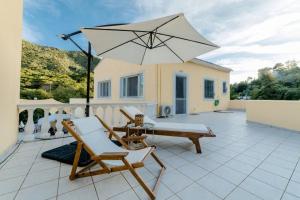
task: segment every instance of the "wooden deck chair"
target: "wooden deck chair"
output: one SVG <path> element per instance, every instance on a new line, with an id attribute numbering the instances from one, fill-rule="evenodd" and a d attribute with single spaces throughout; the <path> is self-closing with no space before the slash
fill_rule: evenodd
<path id="1" fill-rule="evenodd" d="M 116 134 L 97 116 L 90 117 L 78 119 L 71 121 L 63 121 L 62 124 L 75 139 L 78 143 L 72 169 L 69 177 L 71 181 L 77 178 L 103 174 L 120 171 L 129 170 L 151 199 L 155 199 L 155 192 L 165 168 L 164 164 L 159 159 L 155 153 L 155 147 L 147 147 L 137 150 L 130 150 L 127 144 Z M 152 156 L 156 162 L 160 165 L 161 169 L 154 187 L 150 189 L 138 174 L 135 169 L 137 168 L 144 167 L 143 161 L 148 155 Z M 84 148 L 90 155 L 93 162 L 81 170 L 77 171 L 77 166 L 82 148 Z M 110 140 L 105 130 L 106 128 L 123 146 L 124 148 L 119 147 Z M 91 171 L 91 167 L 98 164 L 101 168 L 97 170 Z"/>
<path id="2" fill-rule="evenodd" d="M 216 137 L 216 136 L 210 128 L 202 124 L 183 123 L 167 122 L 157 122 L 148 117 L 149 116 L 144 115 L 144 123 L 148 123 L 153 124 L 153 128 L 150 129 L 152 130 L 144 130 L 140 132 L 142 133 L 158 135 L 166 136 L 181 137 L 185 137 L 191 140 L 195 146 L 196 150 L 197 153 L 201 153 L 201 148 L 200 144 L 199 139 L 203 137 Z M 134 106 L 126 106 L 119 110 L 129 121 L 126 124 L 134 123 L 134 119 L 136 114 L 144 114 Z M 114 127 L 113 130 L 116 131 L 124 131 L 124 132 L 128 131 L 127 125 L 126 126 L 120 127 Z"/>

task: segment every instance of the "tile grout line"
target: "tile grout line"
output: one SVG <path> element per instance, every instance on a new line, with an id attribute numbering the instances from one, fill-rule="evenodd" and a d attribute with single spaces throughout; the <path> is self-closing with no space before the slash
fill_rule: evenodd
<path id="1" fill-rule="evenodd" d="M 33 162 L 32 163 L 32 164 L 25 176 L 24 179 L 20 185 L 20 186 L 15 195 L 13 199 L 14 200 L 16 199 L 22 187 L 22 186 L 24 183 L 26 179 L 34 164 L 42 148 L 45 144 L 43 142 L 43 144 L 40 148 Z"/>
<path id="2" fill-rule="evenodd" d="M 196 180 L 193 180 L 185 175 L 175 168 L 172 168 L 187 178 L 192 181 L 192 183 L 183 188 L 177 192 L 175 192 L 175 195 L 178 196 L 177 194 L 182 191 L 189 187 L 190 186 L 195 183 L 196 184 L 204 189 L 215 196 L 219 198 L 219 196 L 218 196 L 214 193 L 209 190 L 208 190 L 204 187 L 198 184 L 197 181 L 210 174 L 214 172 L 210 171 L 209 172 L 209 173 L 200 178 Z M 218 163 L 222 164 L 220 166 L 215 169 L 213 170 L 215 170 L 223 166 L 228 162 L 232 160 L 240 154 L 240 153 L 233 157 L 229 160 L 223 163 L 218 162 Z M 256 143 L 247 148 L 243 151 L 241 153 L 246 151 L 250 148 L 258 144 Z M 192 163 L 201 168 L 205 170 L 207 170 L 200 166 L 199 166 L 193 162 L 190 163 Z M 236 143 L 236 141 L 232 141 L 234 142 L 229 143 L 229 145 L 235 143 Z M 219 176 L 218 177 L 228 182 L 227 180 Z M 214 153 L 220 150 L 222 149 L 220 149 L 218 150 L 212 151 L 210 152 L 214 152 Z M 242 136 L 239 140 L 242 138 L 243 138 Z M 222 147 L 223 149 L 226 145 L 223 147 Z M 207 156 L 202 156 L 205 157 Z M 168 151 L 167 149 L 166 151 Z M 178 156 L 177 154 L 176 156 Z M 189 162 L 191 161 L 187 161 Z M 216 162 L 218 161 L 214 161 Z"/>
<path id="3" fill-rule="evenodd" d="M 234 156 L 230 159 L 227 161 L 223 163 L 217 162 L 220 163 L 221 165 L 215 169 L 211 171 L 209 171 L 209 173 L 195 181 L 193 182 L 195 183 L 203 188 L 213 194 L 219 198 L 219 196 L 218 196 L 209 190 L 208 190 L 204 187 L 197 183 L 197 181 L 210 174 L 215 174 L 212 172 L 219 168 L 226 165 L 226 163 L 227 163 L 234 159 L 238 156 L 244 152 L 248 150 L 252 147 L 265 140 L 266 137 L 263 137 L 265 138 L 261 141 L 250 146 L 238 154 Z M 226 181 L 226 182 L 230 182 L 228 181 L 222 177 L 221 177 L 217 175 L 217 177 L 218 177 Z M 231 193 L 240 185 L 232 184 L 236 186 L 235 189 L 232 190 Z M 230 144 L 235 143 L 236 143 L 236 141 L 235 141 Z M 244 137 L 239 138 L 241 139 Z M 233 168 L 228 167 L 231 169 Z M 279 146 L 281 144 L 280 142 Z M 202 168 L 203 167 L 199 166 L 200 167 Z M 184 187 L 183 191 L 185 189 Z M 197 163 L 196 165 L 198 166 Z M 226 198 L 228 195 L 225 197 Z M 219 151 L 218 149 L 217 151 Z M 218 161 L 214 161 L 216 162 Z M 247 164 L 246 162 L 245 164 Z"/>
<path id="4" fill-rule="evenodd" d="M 93 177 L 94 176 L 89 176 L 91 177 L 93 186 L 98 200 L 100 200 L 98 192 L 96 188 L 95 183 Z M 90 169 L 89 170 L 90 172 Z"/>
<path id="5" fill-rule="evenodd" d="M 232 190 L 229 194 L 228 194 L 222 199 L 225 199 L 243 183 L 257 168 L 272 154 L 278 147 L 282 145 L 283 141 L 279 143 L 265 158 L 265 159 L 262 160 L 248 175 L 238 184 L 236 188 Z M 252 194 L 257 197 L 262 198 L 253 193 L 249 191 L 244 189 L 246 191 Z M 259 180 L 257 181 L 264 183 L 265 185 L 265 183 Z M 288 137 L 286 137 L 285 139 L 286 141 Z"/>
<path id="6" fill-rule="evenodd" d="M 60 180 L 61 176 L 60 178 L 61 167 L 61 163 L 60 161 L 59 170 L 58 183 L 57 187 L 56 200 L 58 199 L 59 186 Z"/>
<path id="7" fill-rule="evenodd" d="M 4 162 L 3 160 L 0 166 L 0 171 L 7 163 L 7 162 L 11 160 L 14 154 L 15 155 L 17 153 L 20 148 L 20 146 L 24 143 L 22 142 L 21 141 L 13 152 L 12 151 L 10 155 L 8 155 L 8 156 L 5 160 L 4 158 Z"/>
<path id="8" fill-rule="evenodd" d="M 229 162 L 233 160 L 238 156 L 244 152 L 248 150 L 252 147 L 258 144 L 259 143 L 256 143 L 252 145 L 247 148 L 235 156 L 234 156 L 230 159 L 227 161 L 223 163 L 220 163 L 221 165 L 215 169 L 211 171 L 208 171 L 210 172 L 196 181 L 195 182 L 195 183 L 203 188 L 213 194 L 219 198 L 223 199 L 217 195 L 204 187 L 197 183 L 197 181 L 201 179 L 210 174 L 211 174 L 215 175 L 213 172 L 214 171 L 217 169 L 218 169 L 224 166 Z M 237 188 L 238 188 L 239 185 L 233 184 L 234 185 L 236 186 L 232 191 L 223 198 L 224 199 L 230 194 Z M 227 182 L 232 183 L 222 177 L 221 177 L 217 175 L 216 175 L 219 179 L 220 178 L 226 181 Z M 231 167 L 228 168 L 232 169 Z M 234 143 L 237 141 L 233 142 Z M 245 178 L 246 179 L 248 176 Z M 246 162 L 245 164 L 247 164 Z"/>
<path id="9" fill-rule="evenodd" d="M 142 200 L 141 199 L 137 193 L 134 189 L 135 188 L 131 185 L 122 172 L 120 172 L 121 175 L 125 180 L 130 187 L 138 198 L 138 199 Z M 110 199 L 117 195 L 124 193 L 128 191 L 130 190 L 128 190 L 126 191 L 125 191 L 121 193 L 115 195 L 109 198 Z"/>
<path id="10" fill-rule="evenodd" d="M 209 171 L 207 174 L 200 178 L 196 180 L 193 180 L 175 168 L 173 169 L 177 171 L 177 172 L 181 174 L 187 178 L 192 181 L 192 183 L 183 188 L 174 194 L 177 196 L 178 196 L 177 194 L 182 191 L 184 190 L 193 184 L 196 184 L 210 193 L 219 198 L 219 196 L 218 196 L 214 193 L 209 190 L 208 190 L 204 187 L 198 184 L 197 181 L 201 179 L 209 174 L 213 173 L 211 172 L 213 171 Z M 224 166 L 225 164 L 226 163 L 230 161 L 236 157 L 237 155 L 233 157 L 229 160 L 223 163 L 218 162 L 218 163 L 222 164 L 220 166 L 215 169 L 218 169 L 220 167 Z M 207 171 L 209 170 L 205 169 L 202 167 L 194 163 L 195 162 L 188 161 L 205 170 Z M 249 150 L 247 149 L 253 146 L 257 144 L 254 144 L 252 145 L 243 151 Z M 212 151 L 210 151 L 214 153 L 220 150 L 222 149 L 217 149 L 219 150 Z M 229 143 L 231 144 L 237 142 L 235 141 L 231 142 L 233 143 Z M 226 181 L 228 181 L 223 178 L 218 176 L 220 178 L 221 178 Z M 226 145 L 223 147 L 222 147 L 223 149 Z M 205 157 L 207 156 L 202 156 Z M 214 161 L 216 162 L 218 161 Z"/>
<path id="11" fill-rule="evenodd" d="M 295 167 L 294 168 L 292 173 L 288 181 L 288 183 L 287 183 L 285 188 L 281 196 L 280 200 L 282 200 L 283 197 L 286 192 L 288 186 L 292 178 L 292 176 L 293 176 L 296 169 L 299 163 L 300 159 L 300 157 L 297 162 Z"/>
<path id="12" fill-rule="evenodd" d="M 223 163 L 217 162 L 220 163 L 221 165 L 212 171 L 209 171 L 209 173 L 195 181 L 193 179 L 191 184 L 185 187 L 176 193 L 175 192 L 176 196 L 178 196 L 177 194 L 193 184 L 194 183 L 195 183 L 203 188 L 207 191 L 211 193 L 219 198 L 220 197 L 200 185 L 196 182 L 211 173 L 214 174 L 213 171 L 223 166 L 244 152 L 248 150 L 252 147 L 262 142 L 267 139 L 265 135 L 264 135 L 261 141 L 258 142 L 250 146 L 243 151 L 238 153 L 238 154 L 234 156 L 229 160 Z M 236 186 L 224 199 L 236 189 L 246 178 L 250 176 L 255 169 L 257 169 L 258 166 L 274 152 L 283 142 L 284 141 L 282 141 L 263 159 L 260 164 L 256 166 L 240 184 L 236 185 Z M 232 142 L 227 145 L 229 145 L 237 142 L 237 141 L 242 139 L 246 137 L 247 136 L 242 136 L 244 137 L 240 137 L 239 139 Z M 222 146 L 221 149 L 216 150 L 210 152 L 214 153 L 223 149 L 226 145 L 224 146 Z M 228 182 L 226 179 L 217 175 L 220 178 Z M 284 140 L 288 140 L 286 139 L 289 138 L 289 136 L 283 138 Z M 182 173 L 175 168 L 173 168 L 177 171 L 182 174 Z M 187 160 L 187 161 L 192 163 L 194 164 L 196 163 Z M 206 157 L 209 155 L 206 155 L 202 157 Z M 196 165 L 201 168 L 203 167 L 199 166 L 196 164 Z M 190 179 L 190 178 L 183 174 L 186 177 Z M 164 150 L 168 151 L 167 149 Z M 174 155 L 178 156 L 177 154 Z M 231 169 L 233 168 L 228 167 Z M 255 195 L 256 197 L 258 196 L 256 195 Z M 259 197 L 258 197 L 258 198 L 262 199 Z M 218 161 L 214 161 L 216 162 Z M 245 164 L 247 164 L 246 162 Z M 260 182 L 262 182 L 261 180 Z M 233 185 L 235 185 L 234 183 Z"/>

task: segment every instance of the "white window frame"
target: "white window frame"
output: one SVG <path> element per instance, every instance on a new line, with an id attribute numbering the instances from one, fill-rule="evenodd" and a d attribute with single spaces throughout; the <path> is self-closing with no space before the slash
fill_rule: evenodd
<path id="1" fill-rule="evenodd" d="M 217 82 L 213 79 L 208 78 L 204 78 L 203 83 L 203 96 L 205 100 L 214 100 L 215 98 L 216 93 L 215 95 L 215 88 L 216 90 L 215 86 L 215 82 Z M 213 97 L 211 98 L 206 97 L 205 94 L 205 81 L 212 81 L 213 83 Z"/>
<path id="2" fill-rule="evenodd" d="M 127 99 L 140 99 L 144 97 L 145 87 L 144 74 L 142 73 L 137 73 L 139 74 L 135 74 L 121 77 L 120 80 L 120 98 Z M 137 76 L 138 78 L 138 88 L 137 86 L 138 93 L 137 91 L 138 95 L 136 96 L 128 96 L 127 93 L 127 88 L 124 92 L 124 87 L 127 87 L 128 83 L 128 78 L 135 77 Z M 141 89 L 141 81 L 143 78 L 143 86 Z M 125 92 L 125 94 L 122 93 Z M 125 86 L 124 85 L 125 82 Z"/>
<path id="3" fill-rule="evenodd" d="M 101 80 L 103 81 L 98 81 L 97 84 L 97 97 L 98 99 L 107 98 L 111 98 L 111 80 Z M 102 93 L 102 87 L 101 85 L 105 83 L 108 83 L 108 88 L 109 86 L 108 91 L 108 96 L 103 96 Z"/>

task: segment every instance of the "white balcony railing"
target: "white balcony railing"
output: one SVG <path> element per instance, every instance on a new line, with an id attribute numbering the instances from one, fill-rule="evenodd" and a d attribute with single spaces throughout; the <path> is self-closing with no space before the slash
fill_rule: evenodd
<path id="1" fill-rule="evenodd" d="M 44 139 L 48 139 L 62 137 L 67 137 L 70 135 L 64 131 L 61 122 L 65 119 L 70 119 L 84 117 L 85 104 L 75 104 L 53 103 L 27 103 L 20 103 L 18 106 L 19 113 L 27 111 L 27 122 L 25 125 L 24 131 L 20 134 L 24 140 Z M 106 121 L 110 126 L 118 126 L 126 124 L 126 119 L 121 114 L 119 110 L 125 106 L 131 105 L 135 106 L 149 116 L 155 117 L 156 113 L 156 103 L 90 103 L 90 115 L 94 115 L 96 114 Z M 38 119 L 36 123 L 34 123 L 34 113 L 36 109 L 41 109 L 44 113 L 44 117 Z M 56 130 L 55 135 L 50 136 L 49 130 L 51 126 L 55 126 Z"/>

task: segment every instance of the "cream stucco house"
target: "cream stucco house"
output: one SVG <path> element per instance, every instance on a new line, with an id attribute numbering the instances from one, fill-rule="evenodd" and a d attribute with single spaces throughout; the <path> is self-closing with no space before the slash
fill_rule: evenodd
<path id="1" fill-rule="evenodd" d="M 18 116 L 17 105 L 19 100 L 20 88 L 21 53 L 22 43 L 22 22 L 23 0 L 11 0 L 9 1 L 1 1 L 0 6 L 0 14 L 1 12 L 0 22 L 3 27 L 0 32 L 0 39 L 1 43 L 0 54 L 0 90 L 1 94 L 0 109 L 0 122 L 1 126 L 0 133 L 1 138 L 0 141 L 0 163 L 1 161 L 1 156 L 3 157 L 11 151 L 15 145 L 18 135 Z"/>
<path id="2" fill-rule="evenodd" d="M 101 102 L 112 102 L 116 103 L 123 102 L 151 102 L 157 104 L 157 114 L 161 105 L 170 105 L 172 109 L 172 114 L 185 114 L 227 109 L 230 100 L 229 89 L 230 69 L 195 58 L 189 62 L 178 64 L 168 64 L 146 65 L 142 66 L 128 63 L 122 61 L 110 59 L 103 59 L 95 69 L 94 78 L 94 101 Z M 215 105 L 217 99 L 220 104 Z"/>

